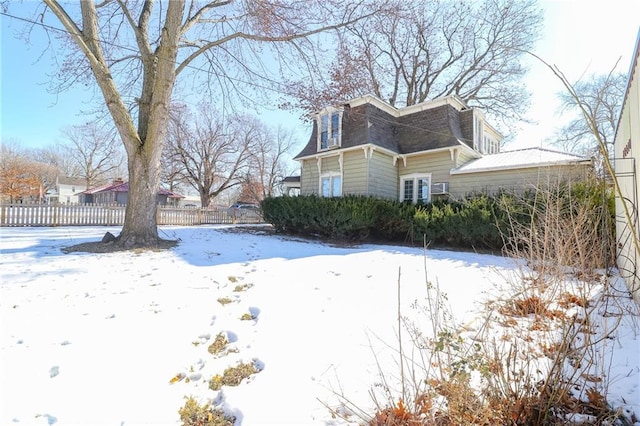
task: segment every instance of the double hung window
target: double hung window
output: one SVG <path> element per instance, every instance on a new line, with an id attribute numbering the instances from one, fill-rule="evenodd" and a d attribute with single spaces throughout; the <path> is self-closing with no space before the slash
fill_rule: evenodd
<path id="1" fill-rule="evenodd" d="M 336 197 L 341 196 L 342 192 L 342 178 L 340 174 L 336 173 L 328 173 L 322 175 L 320 180 L 321 192 L 322 197 Z"/>
<path id="2" fill-rule="evenodd" d="M 318 138 L 319 149 L 322 150 L 340 146 L 341 142 L 341 134 L 340 130 L 341 126 L 341 111 L 334 110 L 326 112 L 320 114 L 318 120 L 319 129 Z"/>

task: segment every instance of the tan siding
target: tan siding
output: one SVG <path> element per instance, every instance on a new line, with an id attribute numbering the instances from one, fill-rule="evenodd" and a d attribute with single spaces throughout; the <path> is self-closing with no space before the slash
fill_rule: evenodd
<path id="1" fill-rule="evenodd" d="M 389 155 L 374 150 L 370 159 L 365 158 L 365 150 L 343 151 L 343 194 L 373 195 L 386 198 L 397 198 L 398 185 L 397 166 L 393 166 L 393 157 Z M 319 190 L 319 177 L 316 159 L 302 160 L 301 189 L 301 195 L 318 194 Z M 328 157 L 323 157 L 321 169 L 323 173 L 340 171 L 339 155 Z"/>
<path id="2" fill-rule="evenodd" d="M 487 192 L 494 193 L 501 190 L 520 192 L 550 185 L 562 181 L 567 181 L 579 178 L 584 178 L 590 169 L 585 166 L 579 166 L 569 167 L 565 166 L 563 167 L 548 167 L 491 171 L 468 174 L 452 175 L 449 187 L 449 191 L 452 197 L 460 198 L 475 192 Z"/>
<path id="3" fill-rule="evenodd" d="M 333 172 L 340 172 L 339 159 L 339 155 L 333 155 L 335 156 L 327 157 L 322 157 L 322 165 L 321 169 L 322 173 Z"/>
<path id="4" fill-rule="evenodd" d="M 451 158 L 450 152 L 446 151 L 441 151 L 443 152 L 429 153 L 418 156 L 412 156 L 407 158 L 406 166 L 405 168 L 401 160 L 398 161 L 399 167 L 399 174 L 400 176 L 417 173 L 431 173 L 433 183 L 440 182 L 448 182 L 451 180 L 450 171 L 454 167 L 455 163 Z"/>
<path id="5" fill-rule="evenodd" d="M 357 150 L 344 153 L 343 160 L 343 195 L 358 194 L 367 194 L 367 173 L 368 165 L 363 150 Z"/>
<path id="6" fill-rule="evenodd" d="M 301 195 L 319 194 L 319 178 L 317 160 L 315 159 L 307 159 L 302 161 L 301 184 Z M 339 172 L 340 168 L 338 159 L 339 155 L 328 157 L 323 157 L 321 167 L 322 173 L 333 172 Z"/>
<path id="7" fill-rule="evenodd" d="M 393 156 L 376 151 L 374 151 L 370 160 L 369 177 L 369 194 L 384 198 L 396 199 L 399 197 L 398 192 L 399 183 L 398 182 L 398 166 L 394 164 Z"/>
<path id="8" fill-rule="evenodd" d="M 477 158 L 469 153 L 468 151 L 464 151 L 460 150 L 457 155 L 455 166 L 455 168 L 459 167 Z"/>
<path id="9" fill-rule="evenodd" d="M 301 195 L 305 195 L 318 194 L 319 186 L 319 179 L 317 165 L 315 158 L 309 160 L 303 160 L 301 167 L 301 189 L 300 191 Z"/>

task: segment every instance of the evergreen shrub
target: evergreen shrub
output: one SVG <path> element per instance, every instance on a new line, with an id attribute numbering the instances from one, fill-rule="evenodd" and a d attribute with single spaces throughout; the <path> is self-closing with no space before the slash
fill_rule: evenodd
<path id="1" fill-rule="evenodd" d="M 514 244 L 512 229 L 526 227 L 534 221 L 541 202 L 549 197 L 540 197 L 539 192 L 531 191 L 520 195 L 504 192 L 493 194 L 479 193 L 469 194 L 462 200 L 441 199 L 425 204 L 415 204 L 369 196 L 353 195 L 332 198 L 309 195 L 294 197 L 272 197 L 262 200 L 261 207 L 264 220 L 272 225 L 277 232 L 316 238 L 355 243 L 367 241 L 397 243 L 413 243 L 421 245 L 426 241 L 430 246 L 501 251 L 506 243 Z M 609 217 L 614 218 L 614 200 L 611 193 L 601 182 L 587 181 L 544 190 L 547 195 L 551 192 L 567 206 L 567 215 L 585 203 L 593 209 L 607 209 Z M 613 234 L 613 219 L 611 224 L 593 223 L 597 227 L 603 227 L 602 234 Z"/>

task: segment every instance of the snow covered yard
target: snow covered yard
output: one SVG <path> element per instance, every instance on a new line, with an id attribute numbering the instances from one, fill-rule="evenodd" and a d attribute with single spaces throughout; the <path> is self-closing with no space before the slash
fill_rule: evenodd
<path id="1" fill-rule="evenodd" d="M 68 425 L 73 424 L 179 424 L 178 410 L 190 395 L 202 402 L 211 400 L 237 418 L 236 425 L 336 425 L 348 422 L 332 417 L 326 406 L 338 408 L 340 393 L 360 407 L 371 407 L 369 391 L 379 380 L 379 364 L 392 376 L 397 374 L 397 294 L 400 281 L 401 311 L 409 320 L 426 321 L 416 305 L 425 299 L 427 278 L 440 284 L 459 324 L 471 323 L 483 313 L 484 302 L 497 297 L 518 268 L 513 260 L 496 256 L 432 250 L 395 246 L 368 245 L 343 247 L 252 232 L 229 232 L 230 227 L 205 227 L 161 227 L 162 237 L 181 240 L 178 246 L 165 252 L 129 252 L 104 254 L 62 253 L 60 248 L 101 238 L 107 230 L 117 235 L 119 229 L 103 227 L 5 228 L 0 230 L 0 424 Z M 609 363 L 601 369 L 608 376 L 610 402 L 640 415 L 640 355 L 637 317 L 632 315 L 633 305 L 624 305 L 620 323 L 611 339 L 615 352 L 601 354 Z M 219 392 L 209 389 L 210 378 L 241 362 L 251 362 L 260 370 L 236 387 L 224 386 Z M 223 354 L 213 355 L 207 349 L 220 334 L 229 342 Z"/>

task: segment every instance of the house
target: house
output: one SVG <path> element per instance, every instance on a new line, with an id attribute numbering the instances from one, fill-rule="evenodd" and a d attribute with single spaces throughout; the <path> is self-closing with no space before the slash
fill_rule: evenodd
<path id="1" fill-rule="evenodd" d="M 75 204 L 79 202 L 79 193 L 87 189 L 87 180 L 83 177 L 65 177 L 57 176 L 54 190 L 46 194 L 45 197 L 48 203 L 54 203 Z"/>
<path id="2" fill-rule="evenodd" d="M 178 200 L 177 205 L 178 207 L 191 208 L 201 208 L 201 199 L 199 195 L 193 195 L 187 194 Z"/>
<path id="3" fill-rule="evenodd" d="M 127 205 L 128 197 L 129 184 L 121 179 L 117 179 L 110 183 L 86 190 L 79 194 L 80 203 L 107 204 L 112 204 Z M 183 198 L 183 196 L 162 188 L 159 188 L 157 195 L 157 205 L 178 205 L 179 200 Z"/>
<path id="4" fill-rule="evenodd" d="M 281 182 L 283 189 L 284 195 L 288 196 L 292 196 L 299 195 L 300 191 L 300 176 L 288 176 L 283 178 Z"/>
<path id="5" fill-rule="evenodd" d="M 592 167 L 590 159 L 538 148 L 508 153 L 499 153 L 503 137 L 486 119 L 481 111 L 469 107 L 455 95 L 402 108 L 396 108 L 369 94 L 339 106 L 326 108 L 316 114 L 310 139 L 305 147 L 295 158 L 301 165 L 300 193 L 304 195 L 339 196 L 343 194 L 369 195 L 412 202 L 428 202 L 437 197 L 462 197 L 476 191 L 521 190 L 555 179 L 562 179 L 577 174 L 582 174 Z"/>
<path id="6" fill-rule="evenodd" d="M 640 260 L 640 224 L 638 216 L 639 199 L 638 190 L 640 179 L 638 172 L 637 156 L 640 152 L 640 31 L 639 29 L 628 75 L 627 85 L 617 126 L 614 143 L 615 160 L 614 164 L 616 180 L 619 186 L 620 194 L 616 194 L 616 238 L 618 251 L 617 256 L 617 265 L 636 301 L 640 304 L 640 273 L 638 269 Z"/>

